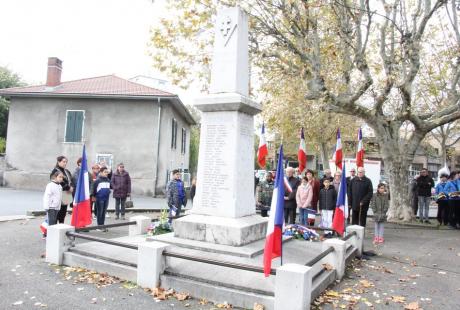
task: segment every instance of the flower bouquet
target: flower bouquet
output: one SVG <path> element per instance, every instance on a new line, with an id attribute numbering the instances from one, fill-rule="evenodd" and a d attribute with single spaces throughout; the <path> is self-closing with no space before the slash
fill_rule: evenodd
<path id="1" fill-rule="evenodd" d="M 161 211 L 160 217 L 158 222 L 154 222 L 150 224 L 147 230 L 147 234 L 151 236 L 156 235 L 172 232 L 172 230 L 171 226 L 168 222 L 168 211 L 165 209 Z"/>
<path id="2" fill-rule="evenodd" d="M 284 235 L 288 236 L 292 236 L 296 239 L 311 240 L 319 240 L 319 234 L 314 230 L 301 225 L 295 224 L 291 224 L 286 226 L 285 227 Z"/>

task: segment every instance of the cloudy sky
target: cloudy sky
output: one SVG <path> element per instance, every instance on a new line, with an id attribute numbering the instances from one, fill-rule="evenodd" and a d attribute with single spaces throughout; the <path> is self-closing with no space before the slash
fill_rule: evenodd
<path id="1" fill-rule="evenodd" d="M 47 58 L 52 55 L 63 60 L 62 80 L 65 81 L 110 74 L 114 74 L 127 79 L 140 74 L 160 78 L 165 78 L 152 67 L 152 63 L 147 55 L 147 45 L 149 38 L 149 28 L 157 22 L 159 17 L 165 14 L 164 0 L 7 0 L 0 0 L 0 66 L 5 66 L 21 76 L 28 84 L 42 84 L 46 79 Z"/>

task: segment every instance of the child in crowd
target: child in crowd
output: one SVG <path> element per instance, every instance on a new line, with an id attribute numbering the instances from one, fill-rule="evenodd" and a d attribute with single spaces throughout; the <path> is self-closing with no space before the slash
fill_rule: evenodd
<path id="1" fill-rule="evenodd" d="M 101 167 L 98 177 L 93 186 L 93 196 L 96 197 L 96 209 L 97 225 L 104 225 L 106 213 L 109 201 L 110 191 L 111 193 L 110 186 L 110 181 L 108 177 L 109 171 L 106 167 Z M 102 231 L 107 231 L 107 228 Z"/>
<path id="2" fill-rule="evenodd" d="M 51 181 L 47 184 L 43 198 L 43 206 L 46 211 L 48 220 L 48 226 L 55 225 L 57 222 L 57 216 L 59 211 L 61 207 L 62 193 L 62 187 L 60 184 L 63 180 L 64 176 L 62 172 L 56 170 L 51 176 Z"/>
<path id="3" fill-rule="evenodd" d="M 388 194 L 385 189 L 385 184 L 381 182 L 378 186 L 377 191 L 373 196 L 371 200 L 370 205 L 374 215 L 375 227 L 375 231 L 373 243 L 376 244 L 385 242 L 384 241 L 383 235 L 384 231 L 384 222 L 386 221 L 387 215 L 386 215 L 389 208 L 389 199 Z"/>
<path id="4" fill-rule="evenodd" d="M 333 213 L 336 207 L 337 193 L 329 178 L 324 178 L 323 183 L 324 187 L 320 190 L 319 199 L 319 208 L 321 212 L 321 220 L 320 227 L 325 228 L 332 228 Z M 325 231 L 325 237 L 331 237 L 333 233 L 330 231 Z"/>
<path id="5" fill-rule="evenodd" d="M 296 199 L 297 205 L 299 209 L 300 224 L 305 226 L 308 224 L 307 222 L 309 210 L 311 212 L 310 208 L 311 208 L 313 194 L 312 187 L 309 183 L 307 177 L 308 176 L 304 176 L 301 181 L 301 185 L 298 187 L 296 195 Z"/>

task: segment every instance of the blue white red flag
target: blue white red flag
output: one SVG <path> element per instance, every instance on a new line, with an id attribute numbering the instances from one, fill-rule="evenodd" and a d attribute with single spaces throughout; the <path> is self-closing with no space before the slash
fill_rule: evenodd
<path id="1" fill-rule="evenodd" d="M 348 218 L 346 203 L 347 199 L 346 198 L 347 189 L 346 178 L 346 174 L 342 173 L 337 200 L 335 212 L 332 225 L 332 228 L 341 235 L 343 235 L 345 228 L 345 218 Z M 345 170 L 345 163 L 344 165 L 344 172 Z"/>
<path id="2" fill-rule="evenodd" d="M 358 135 L 358 147 L 356 157 L 356 164 L 357 168 L 362 167 L 364 167 L 364 150 L 362 138 L 362 132 L 361 128 L 359 128 Z"/>
<path id="3" fill-rule="evenodd" d="M 284 182 L 283 155 L 283 146 L 281 145 L 280 147 L 276 173 L 275 182 L 272 199 L 269 219 L 268 222 L 266 238 L 264 250 L 264 273 L 267 278 L 270 274 L 272 259 L 282 256 L 282 233 L 284 221 Z"/>
<path id="4" fill-rule="evenodd" d="M 337 132 L 337 139 L 335 151 L 333 158 L 333 159 L 335 163 L 336 167 L 343 171 L 342 166 L 343 156 L 341 138 L 340 130 L 338 127 Z"/>
<path id="5" fill-rule="evenodd" d="M 86 226 L 92 224 L 91 207 L 90 194 L 89 181 L 89 177 L 87 165 L 87 161 L 85 149 L 85 146 L 83 146 L 83 150 L 81 166 L 75 191 L 75 196 L 74 196 L 72 216 L 71 221 L 71 225 L 77 228 Z"/>
<path id="6" fill-rule="evenodd" d="M 300 140 L 298 152 L 299 172 L 300 175 L 304 170 L 305 170 L 307 162 L 307 156 L 305 138 L 304 133 L 304 129 L 302 126 L 301 131 Z"/>
<path id="7" fill-rule="evenodd" d="M 266 164 L 266 157 L 268 154 L 268 150 L 265 137 L 265 128 L 263 123 L 262 125 L 261 133 L 260 137 L 258 150 L 257 155 L 257 157 L 258 163 L 261 168 L 265 168 Z"/>

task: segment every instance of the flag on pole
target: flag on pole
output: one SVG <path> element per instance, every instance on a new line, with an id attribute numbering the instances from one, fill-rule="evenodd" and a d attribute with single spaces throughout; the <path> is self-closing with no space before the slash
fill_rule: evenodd
<path id="1" fill-rule="evenodd" d="M 364 150 L 362 138 L 362 132 L 361 128 L 359 128 L 358 135 L 358 147 L 356 155 L 356 164 L 357 168 L 362 167 L 364 167 Z"/>
<path id="2" fill-rule="evenodd" d="M 71 221 L 71 225 L 77 228 L 86 226 L 92 223 L 91 208 L 90 196 L 89 179 L 86 154 L 85 150 L 85 146 L 83 146 L 83 151 L 82 158 L 81 167 L 78 178 L 73 204 L 73 208 Z"/>
<path id="3" fill-rule="evenodd" d="M 345 228 L 345 220 L 348 216 L 347 212 L 346 203 L 347 199 L 346 198 L 347 189 L 346 182 L 346 174 L 342 173 L 337 199 L 335 212 L 332 225 L 332 228 L 341 235 L 343 235 Z M 345 170 L 345 163 L 344 165 L 344 172 Z"/>
<path id="4" fill-rule="evenodd" d="M 298 152 L 299 172 L 301 175 L 304 170 L 305 170 L 307 162 L 306 143 L 305 144 L 304 129 L 302 126 L 301 131 L 300 140 Z"/>
<path id="5" fill-rule="evenodd" d="M 342 166 L 343 155 L 342 150 L 342 146 L 341 139 L 340 130 L 338 127 L 337 132 L 337 139 L 335 151 L 333 158 L 333 159 L 335 163 L 336 167 L 343 171 Z"/>
<path id="6" fill-rule="evenodd" d="M 276 173 L 275 182 L 271 204 L 270 214 L 268 222 L 265 244 L 264 251 L 264 273 L 267 278 L 270 274 L 272 258 L 273 259 L 282 255 L 282 232 L 284 221 L 284 184 L 283 155 L 283 145 L 280 146 L 279 156 Z"/>
<path id="7" fill-rule="evenodd" d="M 265 138 L 265 129 L 264 124 L 262 124 L 261 133 L 259 143 L 258 151 L 257 153 L 258 163 L 261 168 L 265 168 L 266 164 L 266 157 L 268 154 L 268 150 Z"/>

